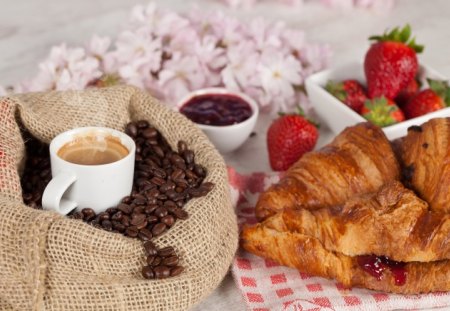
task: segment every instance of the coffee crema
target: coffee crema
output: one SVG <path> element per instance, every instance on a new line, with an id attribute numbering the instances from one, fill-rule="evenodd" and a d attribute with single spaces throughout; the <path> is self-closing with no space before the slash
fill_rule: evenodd
<path id="1" fill-rule="evenodd" d="M 120 139 L 111 135 L 107 136 L 96 134 L 87 134 L 85 135 L 76 137 L 71 141 L 65 144 L 58 150 L 57 155 L 64 160 L 75 164 L 86 165 L 100 165 L 112 163 L 121 160 L 129 154 L 129 150 L 121 143 Z"/>

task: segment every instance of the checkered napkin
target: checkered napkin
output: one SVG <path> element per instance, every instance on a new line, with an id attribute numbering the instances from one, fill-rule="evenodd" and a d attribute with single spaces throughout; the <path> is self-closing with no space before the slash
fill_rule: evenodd
<path id="1" fill-rule="evenodd" d="M 450 293 L 440 292 L 423 295 L 396 295 L 355 288 L 351 289 L 346 289 L 339 283 L 318 277 L 314 277 L 290 268 L 281 266 L 274 262 L 258 257 L 240 249 L 235 257 L 232 267 L 232 271 L 236 284 L 241 291 L 247 304 L 248 310 L 255 311 L 301 311 L 312 310 L 316 311 L 323 310 L 363 310 L 428 309 L 448 306 L 450 311 Z M 237 213 L 240 225 L 245 223 L 252 224 L 256 222 L 254 215 L 254 207 L 259 194 L 273 183 L 279 181 L 279 176 L 274 174 L 254 173 L 250 175 L 240 175 L 230 167 L 229 174 L 232 196 L 237 207 Z"/>

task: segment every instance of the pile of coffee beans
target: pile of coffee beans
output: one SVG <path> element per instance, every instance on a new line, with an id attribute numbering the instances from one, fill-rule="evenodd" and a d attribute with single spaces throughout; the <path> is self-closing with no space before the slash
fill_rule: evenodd
<path id="1" fill-rule="evenodd" d="M 24 169 L 21 180 L 22 192 L 23 199 L 25 204 L 33 208 L 38 209 L 42 208 L 41 203 L 42 195 L 47 185 L 50 181 L 52 177 L 51 172 L 49 150 L 49 146 L 41 142 L 32 136 L 28 132 L 24 132 L 23 137 L 25 142 L 26 152 L 26 160 Z"/>
<path id="2" fill-rule="evenodd" d="M 212 190 L 214 184 L 203 181 L 206 175 L 206 169 L 195 162 L 195 156 L 193 151 L 189 150 L 185 142 L 180 141 L 177 146 L 178 151 L 173 150 L 161 134 L 145 120 L 129 123 L 126 127 L 126 132 L 136 143 L 136 158 L 133 188 L 131 195 L 122 199 L 121 203 L 97 215 L 91 208 L 85 208 L 81 211 L 72 213 L 69 217 L 82 220 L 97 228 L 113 232 L 120 233 L 132 238 L 137 238 L 143 241 L 147 256 L 147 264 L 142 271 L 142 275 L 148 279 L 169 277 L 178 275 L 184 270 L 178 265 L 179 259 L 173 247 L 158 249 L 150 240 L 161 235 L 172 227 L 177 220 L 184 220 L 188 218 L 188 214 L 182 207 L 192 198 L 204 196 Z M 36 208 L 42 208 L 40 204 L 43 191 L 51 178 L 48 147 L 36 141 L 27 145 L 28 162 L 22 180 L 24 203 Z"/>

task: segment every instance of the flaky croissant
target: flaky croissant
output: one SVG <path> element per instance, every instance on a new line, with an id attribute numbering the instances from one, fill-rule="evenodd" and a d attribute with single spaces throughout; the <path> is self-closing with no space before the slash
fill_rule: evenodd
<path id="1" fill-rule="evenodd" d="M 335 138 L 333 142 L 317 151 L 306 154 L 290 168 L 280 182 L 261 195 L 256 206 L 256 215 L 258 219 L 264 219 L 287 207 L 314 209 L 341 204 L 354 195 L 375 191 L 386 182 L 399 179 L 400 175 L 399 166 L 389 142 L 381 129 L 369 123 L 362 123 L 345 130 Z"/>
<path id="2" fill-rule="evenodd" d="M 345 287 L 361 287 L 388 292 L 408 294 L 413 294 L 437 291 L 450 291 L 450 260 L 434 262 L 412 262 L 401 264 L 394 263 L 389 267 L 381 269 L 373 263 L 379 259 L 371 256 L 353 257 L 327 250 L 317 238 L 294 232 L 281 232 L 270 228 L 262 224 L 258 224 L 255 226 L 246 228 L 242 233 L 242 245 L 247 251 L 308 273 L 314 275 L 339 280 Z"/>
<path id="3" fill-rule="evenodd" d="M 436 118 L 429 121 L 420 126 L 413 126 L 408 129 L 408 134 L 401 141 L 401 158 L 404 168 L 404 173 L 407 184 L 413 188 L 424 200 L 428 202 L 432 210 L 450 213 L 450 118 Z"/>
<path id="4" fill-rule="evenodd" d="M 417 197 L 411 190 L 407 189 L 397 180 L 384 185 L 376 193 L 364 195 L 350 199 L 342 206 L 312 210 L 300 209 L 296 210 L 286 209 L 265 220 L 261 225 L 280 232 L 291 232 L 304 234 L 319 239 L 327 250 L 339 252 L 345 255 L 352 256 L 371 254 L 388 257 L 393 260 L 406 262 L 413 261 L 425 262 L 450 259 L 450 214 L 429 211 L 427 203 Z"/>

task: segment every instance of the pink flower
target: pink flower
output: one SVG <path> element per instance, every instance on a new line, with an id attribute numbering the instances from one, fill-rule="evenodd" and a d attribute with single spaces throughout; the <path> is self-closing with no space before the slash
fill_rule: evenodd
<path id="1" fill-rule="evenodd" d="M 175 53 L 171 59 L 165 62 L 163 68 L 159 74 L 159 83 L 164 91 L 166 99 L 173 105 L 185 95 L 192 90 L 201 88 L 205 86 L 205 77 L 201 72 L 199 60 L 194 56 L 185 56 L 180 53 Z"/>
<path id="2" fill-rule="evenodd" d="M 222 70 L 221 75 L 225 86 L 231 90 L 240 91 L 250 86 L 259 86 L 260 84 L 259 78 L 256 77 L 257 68 L 260 60 L 260 55 L 256 50 L 255 44 L 252 42 L 243 42 L 236 46 L 230 46 L 227 51 L 227 59 L 228 59 L 226 67 Z"/>
<path id="3" fill-rule="evenodd" d="M 108 37 L 102 37 L 95 35 L 94 35 L 88 44 L 86 49 L 88 54 L 93 56 L 96 57 L 101 60 L 104 56 L 108 50 L 111 44 L 111 39 Z"/>
<path id="4" fill-rule="evenodd" d="M 69 48 L 64 44 L 52 48 L 48 58 L 39 65 L 39 71 L 36 77 L 30 81 L 27 87 L 29 91 L 43 91 L 55 89 L 58 90 L 79 89 L 83 89 L 93 80 L 99 78 L 102 74 L 99 68 L 99 61 L 95 58 L 91 56 L 87 56 L 85 50 L 81 48 Z"/>
<path id="5" fill-rule="evenodd" d="M 250 35 L 255 42 L 258 49 L 262 50 L 269 46 L 280 48 L 284 48 L 281 35 L 286 28 L 285 22 L 269 23 L 262 18 L 256 18 L 250 22 L 248 30 Z"/>
<path id="6" fill-rule="evenodd" d="M 162 46 L 161 38 L 155 38 L 147 27 L 143 27 L 132 31 L 125 31 L 120 34 L 116 44 L 116 57 L 119 64 L 126 64 L 131 60 L 139 59 L 140 58 L 145 59 L 150 71 L 156 72 L 161 68 Z"/>
<path id="7" fill-rule="evenodd" d="M 220 70 L 226 65 L 227 61 L 225 54 L 225 50 L 222 48 L 217 46 L 217 39 L 212 36 L 206 36 L 200 41 L 196 42 L 194 52 L 197 56 L 205 76 L 207 79 L 207 85 L 212 86 L 216 86 L 220 84 L 221 80 L 220 74 Z"/>
<path id="8" fill-rule="evenodd" d="M 294 85 L 299 85 L 302 83 L 301 70 L 302 68 L 300 62 L 291 55 L 286 56 L 279 52 L 273 49 L 270 49 L 263 52 L 260 64 L 258 67 L 258 72 L 261 78 L 261 84 L 266 93 L 279 97 L 281 102 L 285 99 L 292 98 L 294 95 Z"/>
<path id="9" fill-rule="evenodd" d="M 312 44 L 308 44 L 303 47 L 299 53 L 299 59 L 303 65 L 302 76 L 305 78 L 311 74 L 318 71 L 322 70 L 328 66 L 329 61 L 331 57 L 331 48 L 327 45 Z"/>

